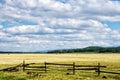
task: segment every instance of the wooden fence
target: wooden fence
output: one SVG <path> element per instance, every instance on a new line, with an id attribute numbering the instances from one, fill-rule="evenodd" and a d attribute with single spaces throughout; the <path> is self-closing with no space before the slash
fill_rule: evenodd
<path id="1" fill-rule="evenodd" d="M 100 73 L 100 69 L 102 68 L 106 68 L 106 66 L 101 66 L 99 62 L 98 65 L 75 65 L 75 62 L 72 63 L 74 64 L 65 64 L 51 63 L 46 63 L 46 65 L 54 65 L 67 66 L 71 66 L 73 68 L 69 69 L 66 70 L 72 70 L 73 71 L 73 75 L 74 75 L 76 70 L 95 70 L 98 74 L 99 77 Z M 81 69 L 81 67 L 82 67 L 82 68 Z"/>
<path id="2" fill-rule="evenodd" d="M 56 66 L 54 65 L 61 66 L 67 66 L 72 67 L 67 69 L 68 71 L 72 71 L 73 75 L 75 75 L 77 69 L 78 70 L 95 70 L 93 71 L 97 72 L 98 76 L 99 76 L 101 72 L 101 68 L 106 68 L 106 66 L 101 66 L 99 62 L 98 65 L 76 65 L 74 61 L 72 64 L 64 64 L 52 63 L 44 62 L 44 65 L 42 66 L 30 66 L 30 63 L 29 65 L 24 63 L 26 62 L 24 60 L 23 63 L 23 71 L 28 70 L 32 70 L 30 69 L 34 70 L 38 70 L 43 69 L 41 71 L 47 72 L 49 64 L 50 65 Z"/>
<path id="3" fill-rule="evenodd" d="M 68 67 L 66 68 L 68 69 L 64 68 L 68 71 L 72 71 L 72 74 L 75 75 L 76 71 L 83 70 L 87 70 L 85 71 L 92 70 L 96 72 L 99 77 L 101 73 L 117 74 L 120 74 L 119 72 L 114 72 L 116 71 L 112 72 L 114 71 L 103 71 L 102 68 L 106 68 L 106 66 L 102 66 L 99 62 L 97 65 L 76 65 L 74 61 L 72 64 L 63 64 L 55 63 L 43 62 L 45 63 L 41 66 L 35 65 L 37 63 L 26 63 L 24 59 L 23 63 L 16 66 L 11 67 L 0 70 L 1 71 L 7 71 L 11 72 L 15 71 L 19 71 L 19 68 L 22 68 L 23 71 L 27 71 L 25 70 L 31 71 L 29 70 L 33 71 L 36 70 L 37 71 L 41 71 L 47 73 L 47 72 L 49 68 L 49 66 L 61 66 L 59 67 L 64 66 Z"/>

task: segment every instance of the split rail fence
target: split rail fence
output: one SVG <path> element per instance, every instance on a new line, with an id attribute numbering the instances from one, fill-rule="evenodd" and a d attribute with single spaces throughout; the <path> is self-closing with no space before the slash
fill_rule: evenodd
<path id="1" fill-rule="evenodd" d="M 102 68 L 108 68 L 106 66 L 102 66 L 99 62 L 97 65 L 76 65 L 74 61 L 72 64 L 64 64 L 54 63 L 44 62 L 44 65 L 42 66 L 36 66 L 26 65 L 25 61 L 23 61 L 23 71 L 30 70 L 38 70 L 43 69 L 41 71 L 45 72 L 46 74 L 49 69 L 49 67 L 50 65 L 55 66 L 64 66 L 68 67 L 67 70 L 68 71 L 72 71 L 72 74 L 75 75 L 76 71 L 83 70 L 83 71 L 86 70 L 87 71 L 92 70 L 96 72 L 99 77 L 101 73 L 105 73 L 114 74 L 120 74 L 119 72 L 107 71 L 103 71 Z"/>
<path id="2" fill-rule="evenodd" d="M 75 75 L 76 71 L 83 70 L 83 71 L 86 70 L 87 71 L 92 70 L 96 72 L 99 77 L 101 73 L 117 74 L 120 74 L 120 72 L 110 71 L 105 71 L 101 69 L 104 68 L 108 68 L 106 66 L 102 66 L 99 62 L 97 65 L 76 65 L 74 61 L 72 64 L 66 64 L 54 63 L 44 62 L 42 66 L 41 67 L 39 63 L 39 65 L 35 65 L 38 63 L 26 63 L 24 59 L 23 63 L 20 64 L 16 66 L 5 68 L 0 70 L 0 71 L 4 71 L 5 73 L 5 71 L 10 72 L 20 71 L 22 69 L 24 71 L 41 71 L 47 73 L 49 70 L 49 66 L 53 66 L 54 69 L 54 66 L 66 67 L 64 68 L 68 71 L 72 71 L 72 74 Z M 56 71 L 58 69 L 57 67 Z"/>

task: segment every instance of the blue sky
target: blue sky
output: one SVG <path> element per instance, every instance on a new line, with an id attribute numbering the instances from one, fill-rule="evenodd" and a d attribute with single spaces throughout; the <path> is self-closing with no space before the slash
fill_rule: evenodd
<path id="1" fill-rule="evenodd" d="M 120 30 L 120 22 L 116 21 L 116 22 L 104 21 L 103 22 L 103 23 L 108 25 L 111 29 L 116 30 Z"/>
<path id="2" fill-rule="evenodd" d="M 83 47 L 92 46 L 101 46 L 105 47 L 110 46 L 120 46 L 120 0 L 28 0 L 0 0 L 0 11 L 1 9 L 0 16 L 0 51 L 24 51 L 28 52 L 49 50 L 60 49 L 83 48 Z"/>
<path id="3" fill-rule="evenodd" d="M 18 22 L 13 24 L 9 21 L 6 21 L 0 22 L 0 26 L 1 25 L 5 28 L 13 27 L 13 26 L 26 25 L 37 25 L 37 23 L 29 21 L 16 19 L 15 21 Z"/>

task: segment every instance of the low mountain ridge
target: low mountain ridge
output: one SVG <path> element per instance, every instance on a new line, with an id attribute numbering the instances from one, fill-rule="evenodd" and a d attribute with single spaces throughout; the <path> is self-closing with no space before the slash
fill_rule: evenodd
<path id="1" fill-rule="evenodd" d="M 55 50 L 47 52 L 48 53 L 71 53 L 84 52 L 93 52 L 97 53 L 95 52 L 100 53 L 109 53 L 107 52 L 112 53 L 120 53 L 120 46 L 118 47 L 103 47 L 95 46 L 91 46 L 89 47 L 83 48 L 81 48 L 77 49 L 79 48 L 75 49 L 67 49 L 59 50 Z"/>

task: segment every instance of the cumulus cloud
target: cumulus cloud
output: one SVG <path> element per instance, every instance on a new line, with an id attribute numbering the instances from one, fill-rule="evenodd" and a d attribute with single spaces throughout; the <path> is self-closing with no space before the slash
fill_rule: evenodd
<path id="1" fill-rule="evenodd" d="M 1 9 L 0 16 L 0 25 L 1 23 L 0 30 L 0 50 L 6 51 L 32 51 L 47 50 L 56 49 L 73 48 L 77 48 L 91 46 L 119 46 L 120 44 L 119 39 L 120 41 L 120 31 L 116 30 L 112 30 L 107 24 L 104 24 L 100 21 L 108 21 L 112 22 L 116 21 L 120 22 L 120 3 L 119 1 L 107 0 L 29 0 L 31 1 L 25 0 L 4 0 L 6 1 L 0 3 L 0 11 Z M 10 22 L 6 24 L 12 26 L 5 26 L 5 21 Z M 28 22 L 36 23 L 36 25 L 29 24 Z"/>
<path id="2" fill-rule="evenodd" d="M 39 34 L 48 33 L 52 33 L 54 31 L 52 29 L 45 27 L 36 26 L 26 25 L 28 26 L 23 25 L 21 26 L 17 26 L 10 28 L 5 29 L 4 31 L 11 34 Z"/>
<path id="3" fill-rule="evenodd" d="M 116 19 L 119 16 L 120 10 L 119 6 L 120 4 L 119 2 L 116 2 L 108 0 L 82 0 L 78 1 L 80 0 L 74 1 L 76 0 L 70 0 L 65 3 L 59 2 L 61 1 L 51 0 L 45 0 L 47 1 L 41 0 L 33 0 L 29 1 L 25 0 L 6 0 L 5 6 L 4 3 L 1 8 L 2 8 L 3 12 L 4 10 L 2 17 L 5 14 L 11 17 L 18 18 L 23 18 L 28 19 L 28 17 L 33 18 L 40 17 L 49 18 L 47 17 L 51 18 L 58 17 L 58 18 L 63 17 L 61 18 L 65 17 L 64 18 L 66 17 L 71 18 L 69 17 L 73 18 L 78 17 L 82 19 L 87 19 L 85 18 L 90 19 L 90 18 L 103 19 L 107 19 L 105 18 L 104 17 L 104 16 L 108 17 L 109 19 L 106 20 L 112 20 L 109 18 L 113 17 L 113 16 L 117 16 Z M 7 8 L 6 6 L 7 4 Z M 24 18 L 23 16 L 24 14 Z M 15 15 L 12 15 L 13 14 Z M 99 18 L 100 17 L 102 18 Z"/>

